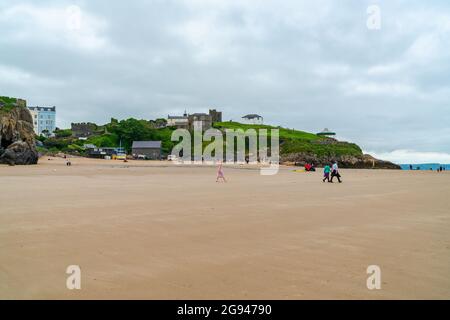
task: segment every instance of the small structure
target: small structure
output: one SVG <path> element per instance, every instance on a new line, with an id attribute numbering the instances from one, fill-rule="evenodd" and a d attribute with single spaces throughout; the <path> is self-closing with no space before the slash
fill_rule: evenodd
<path id="1" fill-rule="evenodd" d="M 110 147 L 96 147 L 95 145 L 91 144 L 85 144 L 84 146 L 86 153 L 87 156 L 91 158 L 99 158 L 103 159 L 107 156 L 112 157 L 118 154 L 118 148 Z"/>
<path id="2" fill-rule="evenodd" d="M 243 121 L 241 121 L 245 124 L 263 124 L 263 117 L 257 114 L 249 114 L 242 117 Z"/>
<path id="3" fill-rule="evenodd" d="M 152 160 L 156 160 L 161 159 L 161 141 L 133 141 L 132 148 L 132 153 L 133 157 L 138 158 L 142 158 Z"/>
<path id="4" fill-rule="evenodd" d="M 317 133 L 318 136 L 331 137 L 335 136 L 336 134 L 336 133 L 331 131 L 327 128 L 326 128 L 321 132 Z"/>

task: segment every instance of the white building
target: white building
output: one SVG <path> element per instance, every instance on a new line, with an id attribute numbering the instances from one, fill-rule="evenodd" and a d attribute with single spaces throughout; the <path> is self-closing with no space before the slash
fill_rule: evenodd
<path id="1" fill-rule="evenodd" d="M 167 122 L 167 126 L 173 126 L 179 128 L 183 128 L 188 129 L 189 125 L 189 119 L 187 114 L 186 111 L 185 112 L 183 115 L 184 116 L 172 116 L 168 115 Z"/>
<path id="2" fill-rule="evenodd" d="M 259 115 L 255 114 L 249 114 L 241 118 L 243 119 L 242 123 L 247 124 L 263 124 L 263 117 Z"/>
<path id="3" fill-rule="evenodd" d="M 56 128 L 56 106 L 48 107 L 30 106 L 28 108 L 32 116 L 33 120 L 34 130 L 37 135 L 46 135 L 51 136 L 54 132 Z"/>

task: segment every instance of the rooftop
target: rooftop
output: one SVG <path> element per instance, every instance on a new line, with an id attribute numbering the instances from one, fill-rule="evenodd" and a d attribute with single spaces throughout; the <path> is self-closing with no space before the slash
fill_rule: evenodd
<path id="1" fill-rule="evenodd" d="M 243 118 L 248 119 L 261 118 L 263 117 L 257 114 L 249 114 L 242 117 Z"/>
<path id="2" fill-rule="evenodd" d="M 55 106 L 49 107 L 32 106 L 28 106 L 28 109 L 35 111 L 50 111 L 54 112 L 56 111 L 56 107 Z"/>
<path id="3" fill-rule="evenodd" d="M 209 116 L 209 114 L 203 113 L 195 113 L 190 115 L 191 116 L 196 116 L 194 117 L 205 116 Z"/>
<path id="4" fill-rule="evenodd" d="M 317 133 L 317 135 L 336 135 L 336 133 L 331 131 L 327 128 L 326 128 L 321 132 Z"/>
<path id="5" fill-rule="evenodd" d="M 181 119 L 179 120 L 183 119 L 187 119 L 187 116 L 172 116 L 168 115 L 168 119 L 175 119 L 173 120 Z"/>
<path id="6" fill-rule="evenodd" d="M 132 148 L 161 148 L 161 141 L 133 141 Z"/>

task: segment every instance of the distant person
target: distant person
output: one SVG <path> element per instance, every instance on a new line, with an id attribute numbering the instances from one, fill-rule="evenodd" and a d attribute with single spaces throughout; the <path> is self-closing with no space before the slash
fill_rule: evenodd
<path id="1" fill-rule="evenodd" d="M 337 177 L 339 183 L 342 183 L 341 178 L 341 174 L 340 176 L 338 165 L 336 161 L 334 161 L 332 167 L 331 179 L 330 182 L 333 183 L 334 176 L 335 177 Z"/>
<path id="2" fill-rule="evenodd" d="M 66 161 L 66 166 L 71 166 L 71 161 L 69 160 Z"/>
<path id="3" fill-rule="evenodd" d="M 442 172 L 443 171 L 443 167 L 441 165 L 439 168 L 439 172 Z"/>
<path id="4" fill-rule="evenodd" d="M 216 181 L 217 182 L 219 182 L 219 179 L 222 179 L 225 183 L 226 181 L 226 180 L 224 176 L 223 169 L 223 165 L 221 161 L 218 168 L 217 176 Z"/>
<path id="5" fill-rule="evenodd" d="M 326 182 L 330 182 L 330 177 L 331 167 L 327 164 L 324 168 L 324 177 L 323 182 L 328 181 Z"/>
<path id="6" fill-rule="evenodd" d="M 413 166 L 410 164 L 409 166 L 410 170 L 413 170 Z"/>
<path id="7" fill-rule="evenodd" d="M 305 169 L 305 171 L 309 172 L 311 169 L 311 165 L 308 163 L 306 163 L 304 167 Z"/>

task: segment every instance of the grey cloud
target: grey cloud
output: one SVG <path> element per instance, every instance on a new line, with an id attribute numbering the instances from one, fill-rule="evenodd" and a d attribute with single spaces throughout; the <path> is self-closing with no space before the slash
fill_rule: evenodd
<path id="1" fill-rule="evenodd" d="M 450 14 L 450 6 L 442 0 L 425 5 L 419 1 L 378 1 L 382 15 L 381 31 L 371 31 L 366 28 L 366 8 L 372 1 L 228 1 L 193 0 L 111 2 L 103 0 L 92 1 L 1 1 L 0 10 L 0 94 L 24 97 L 32 104 L 48 104 L 58 106 L 58 126 L 66 127 L 73 121 L 107 122 L 110 118 L 156 118 L 187 109 L 191 112 L 204 110 L 212 105 L 224 111 L 225 118 L 237 120 L 245 113 L 261 113 L 269 123 L 315 132 L 326 127 L 370 150 L 383 154 L 398 149 L 444 152 L 450 152 L 449 124 Z M 79 5 L 87 25 L 78 34 L 67 30 L 63 16 L 68 5 Z M 19 5 L 21 17 L 10 15 Z M 16 81 L 27 74 L 24 86 Z"/>

